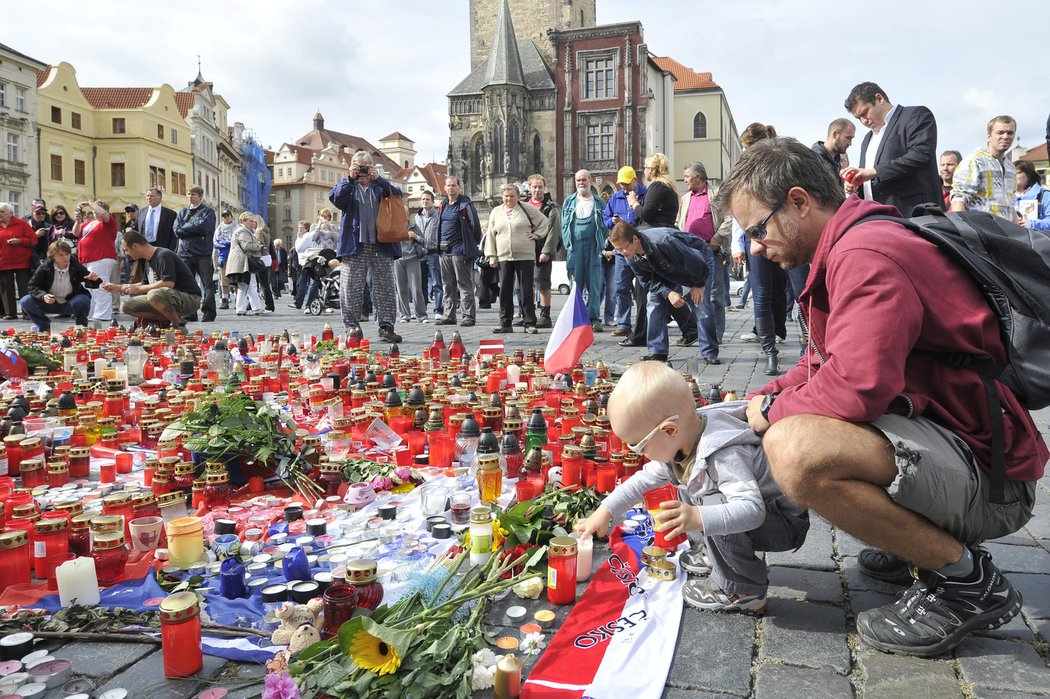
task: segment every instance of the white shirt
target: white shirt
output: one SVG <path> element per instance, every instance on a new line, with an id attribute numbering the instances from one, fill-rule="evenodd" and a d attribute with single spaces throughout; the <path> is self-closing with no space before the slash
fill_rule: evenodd
<path id="1" fill-rule="evenodd" d="M 883 126 L 879 129 L 872 129 L 872 136 L 865 151 L 864 158 L 865 167 L 871 168 L 875 168 L 875 161 L 883 135 L 891 120 L 897 110 L 897 105 L 892 105 L 890 110 L 887 114 Z M 872 191 L 871 179 L 862 184 L 864 198 L 870 200 L 874 199 Z"/>
<path id="2" fill-rule="evenodd" d="M 593 196 L 589 197 L 577 196 L 575 211 L 576 218 L 589 218 L 593 213 L 595 204 Z"/>

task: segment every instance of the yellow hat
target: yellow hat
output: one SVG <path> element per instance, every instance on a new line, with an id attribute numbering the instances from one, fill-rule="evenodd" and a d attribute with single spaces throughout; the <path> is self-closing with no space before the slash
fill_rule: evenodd
<path id="1" fill-rule="evenodd" d="M 632 166 L 625 166 L 619 169 L 617 179 L 617 184 L 629 184 L 635 180 L 637 176 L 636 172 Z"/>

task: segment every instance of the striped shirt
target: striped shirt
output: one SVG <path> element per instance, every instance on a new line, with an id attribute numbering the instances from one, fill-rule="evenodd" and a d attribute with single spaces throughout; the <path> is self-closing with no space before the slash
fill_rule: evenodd
<path id="1" fill-rule="evenodd" d="M 1016 170 L 1014 164 L 1007 158 L 997 159 L 984 149 L 978 149 L 960 163 L 954 174 L 951 198 L 951 203 L 962 202 L 966 210 L 984 211 L 1011 221 L 1015 220 L 1015 204 Z"/>

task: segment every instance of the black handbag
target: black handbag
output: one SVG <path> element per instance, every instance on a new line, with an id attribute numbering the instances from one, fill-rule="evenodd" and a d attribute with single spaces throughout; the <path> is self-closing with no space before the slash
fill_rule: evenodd
<path id="1" fill-rule="evenodd" d="M 247 259 L 248 272 L 252 274 L 258 274 L 262 272 L 266 269 L 266 265 L 262 261 L 261 257 L 253 257 L 249 256 Z"/>

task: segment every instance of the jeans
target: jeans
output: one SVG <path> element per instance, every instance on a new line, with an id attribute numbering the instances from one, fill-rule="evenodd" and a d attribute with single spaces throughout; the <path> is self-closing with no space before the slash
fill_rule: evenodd
<path id="1" fill-rule="evenodd" d="M 602 265 L 604 288 L 604 311 L 603 318 L 606 325 L 614 324 L 616 318 L 616 314 L 617 306 L 615 281 L 616 279 L 616 267 L 615 263 L 602 261 Z"/>
<path id="2" fill-rule="evenodd" d="M 775 338 L 773 308 L 774 280 L 776 264 L 761 255 L 757 256 L 751 254 L 750 247 L 747 252 L 750 272 L 749 277 L 754 303 L 755 328 L 764 352 L 768 354 L 778 354 Z"/>
<path id="3" fill-rule="evenodd" d="M 616 323 L 619 329 L 631 331 L 631 310 L 633 302 L 633 296 L 635 275 L 623 255 L 615 254 L 614 291 L 616 302 Z"/>
<path id="4" fill-rule="evenodd" d="M 462 313 L 463 319 L 475 320 L 476 313 L 475 298 L 475 284 L 473 272 L 474 264 L 473 260 L 461 255 L 441 255 L 440 260 L 440 272 L 444 290 L 444 299 L 447 303 L 445 317 L 455 320 L 457 312 L 462 306 Z"/>
<path id="5" fill-rule="evenodd" d="M 667 355 L 669 346 L 667 327 L 672 307 L 665 297 L 649 291 L 647 297 L 647 321 L 648 325 L 646 341 L 649 353 Z M 687 298 L 685 307 L 681 308 L 695 318 L 700 334 L 700 348 L 702 357 L 715 358 L 718 354 L 717 337 L 713 345 L 710 341 L 705 342 L 703 326 L 705 320 L 713 333 L 713 315 L 705 309 L 705 305 L 710 306 L 710 285 L 705 285 L 704 297 L 699 304 L 694 304 Z M 688 297 L 688 288 L 679 290 L 683 296 Z"/>
<path id="6" fill-rule="evenodd" d="M 730 271 L 731 257 L 720 252 L 714 252 L 713 256 L 714 264 L 713 274 L 709 277 L 715 322 L 716 338 L 722 338 L 725 332 L 726 318 L 726 309 L 730 303 Z"/>
<path id="7" fill-rule="evenodd" d="M 443 302 L 444 297 L 442 279 L 440 256 L 437 254 L 428 254 L 425 259 L 428 273 L 428 287 L 426 290 L 428 299 L 433 298 L 434 302 L 434 313 L 438 316 L 443 315 L 444 311 Z"/>
<path id="8" fill-rule="evenodd" d="M 29 317 L 31 321 L 41 331 L 49 331 L 52 323 L 46 314 L 50 313 L 57 314 L 73 314 L 75 325 L 82 326 L 87 326 L 87 314 L 91 304 L 90 296 L 80 294 L 70 297 L 65 303 L 47 303 L 28 295 L 21 298 L 20 302 L 22 309 Z"/>

